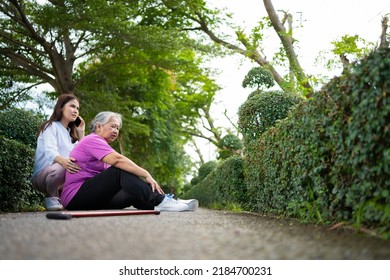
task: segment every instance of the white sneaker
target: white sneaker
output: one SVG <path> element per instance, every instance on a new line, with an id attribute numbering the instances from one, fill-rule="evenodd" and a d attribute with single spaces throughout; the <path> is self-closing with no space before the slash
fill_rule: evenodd
<path id="1" fill-rule="evenodd" d="M 159 204 L 160 205 L 155 206 L 155 210 L 160 211 L 166 211 L 177 212 L 186 211 L 188 210 L 188 206 L 187 204 L 176 201 L 176 200 L 169 196 L 165 196 L 164 200 Z"/>
<path id="2" fill-rule="evenodd" d="M 187 204 L 188 206 L 188 211 L 193 211 L 197 209 L 199 205 L 199 201 L 196 199 L 190 199 L 186 200 L 182 199 L 179 199 L 176 201 Z"/>
<path id="3" fill-rule="evenodd" d="M 56 211 L 63 210 L 63 207 L 61 203 L 60 202 L 58 197 L 46 197 L 45 196 L 44 203 L 46 210 L 51 211 Z"/>

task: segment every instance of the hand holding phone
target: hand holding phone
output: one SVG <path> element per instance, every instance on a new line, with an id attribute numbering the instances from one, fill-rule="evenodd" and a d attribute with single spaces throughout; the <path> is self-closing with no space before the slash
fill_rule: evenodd
<path id="1" fill-rule="evenodd" d="M 81 123 L 81 118 L 79 117 L 78 116 L 74 122 L 75 126 L 78 127 Z"/>

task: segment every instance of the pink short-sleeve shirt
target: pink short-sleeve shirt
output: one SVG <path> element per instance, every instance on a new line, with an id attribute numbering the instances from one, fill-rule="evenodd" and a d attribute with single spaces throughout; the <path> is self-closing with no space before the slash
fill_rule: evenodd
<path id="1" fill-rule="evenodd" d="M 109 167 L 109 165 L 100 160 L 110 153 L 114 152 L 114 149 L 107 143 L 105 139 L 93 133 L 91 135 L 85 136 L 71 152 L 69 156 L 76 159 L 75 163 L 79 165 L 81 169 L 79 172 L 73 174 L 66 171 L 66 177 L 62 193 L 61 194 L 61 202 L 64 207 L 66 207 L 85 181 L 100 173 Z"/>

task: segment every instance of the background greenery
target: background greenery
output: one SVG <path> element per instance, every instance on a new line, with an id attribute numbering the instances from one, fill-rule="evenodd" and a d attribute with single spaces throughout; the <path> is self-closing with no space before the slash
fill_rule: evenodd
<path id="1" fill-rule="evenodd" d="M 198 197 L 202 206 L 241 209 L 249 211 L 295 217 L 304 222 L 325 223 L 345 223 L 361 228 L 372 229 L 385 238 L 390 238 L 390 175 L 389 170 L 390 134 L 390 81 L 390 49 L 379 49 L 357 64 L 348 74 L 334 79 L 311 98 L 297 103 L 288 103 L 291 108 L 286 118 L 275 121 L 277 114 L 288 107 L 285 102 L 280 102 L 280 96 L 254 92 L 240 109 L 240 127 L 243 131 L 245 146 L 243 157 L 222 161 L 190 190 L 187 195 Z M 261 102 L 254 106 L 254 96 L 278 100 L 278 102 L 265 102 L 274 105 L 269 108 Z M 254 121 L 258 123 L 270 123 L 264 129 L 262 125 L 253 125 Z"/>
<path id="2" fill-rule="evenodd" d="M 38 128 L 43 121 L 42 117 L 31 112 L 19 109 L 0 111 L 0 202 L 1 200 L 0 212 L 11 211 L 26 211 L 39 210 L 43 209 L 41 204 L 44 196 L 32 187 L 30 180 L 32 174 L 36 143 L 36 135 Z"/>

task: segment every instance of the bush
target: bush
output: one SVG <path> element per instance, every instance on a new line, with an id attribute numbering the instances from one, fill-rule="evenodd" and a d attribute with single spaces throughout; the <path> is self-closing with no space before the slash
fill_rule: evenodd
<path id="1" fill-rule="evenodd" d="M 235 135 L 231 134 L 227 134 L 219 141 L 218 146 L 219 147 L 218 152 L 218 159 L 225 159 L 231 156 L 235 155 L 239 155 L 243 146 L 240 139 Z"/>
<path id="2" fill-rule="evenodd" d="M 215 161 L 209 161 L 211 162 L 207 162 L 199 167 L 198 172 L 198 176 L 195 177 L 191 179 L 191 185 L 194 186 L 198 184 L 206 178 L 217 166 L 217 162 Z"/>
<path id="3" fill-rule="evenodd" d="M 228 209 L 234 210 L 239 209 L 245 209 L 247 201 L 248 200 L 246 187 L 244 182 L 243 167 L 243 158 L 236 156 L 232 156 L 227 159 L 222 161 L 216 168 L 212 170 L 210 174 L 202 181 L 185 194 L 185 197 L 192 198 L 197 198 L 202 207 L 206 207 Z"/>
<path id="4" fill-rule="evenodd" d="M 216 161 L 210 161 L 208 162 L 207 162 L 201 166 L 200 167 L 198 171 L 198 179 L 201 181 L 209 175 L 217 166 L 218 165 Z"/>
<path id="5" fill-rule="evenodd" d="M 36 139 L 37 131 L 39 127 L 44 121 L 43 117 L 39 116 L 35 114 L 30 111 L 26 111 L 21 109 L 8 109 L 0 113 L 0 134 L 9 139 L 12 139 L 20 142 L 30 147 L 35 149 L 36 145 Z"/>
<path id="6" fill-rule="evenodd" d="M 337 146 L 337 156 L 331 171 L 336 193 L 344 193 L 343 199 L 345 206 L 351 208 L 354 220 L 357 224 L 390 226 L 390 220 L 390 94 L 390 48 L 376 51 L 362 61 L 354 68 L 349 79 L 336 81 L 328 86 L 326 90 L 333 93 L 346 96 L 345 107 L 340 106 L 347 114 L 343 119 L 343 126 L 346 130 L 342 145 Z M 340 179 L 349 183 L 347 184 L 339 184 Z"/>
<path id="7" fill-rule="evenodd" d="M 263 212 L 276 212 L 298 217 L 304 220 L 318 222 L 334 222 L 345 221 L 354 223 L 358 226 L 374 227 L 388 232 L 390 221 L 390 97 L 390 83 L 388 78 L 390 74 L 390 49 L 374 52 L 353 68 L 350 76 L 344 76 L 333 80 L 310 100 L 301 103 L 289 113 L 288 117 L 280 121 L 255 141 L 250 142 L 245 161 L 244 174 L 252 209 Z"/>
<path id="8" fill-rule="evenodd" d="M 238 122 L 240 130 L 243 135 L 244 146 L 248 146 L 258 138 L 263 133 L 269 128 L 273 126 L 277 120 L 285 118 L 291 107 L 300 102 L 302 98 L 294 94 L 277 91 L 255 91 L 249 95 L 245 103 L 241 105 L 238 112 L 239 116 Z"/>
<path id="9" fill-rule="evenodd" d="M 34 160 L 35 150 L 17 141 L 8 139 L 0 136 L 0 187 L 0 199 L 1 203 L 0 210 L 2 212 L 10 211 L 12 212 L 37 209 L 42 199 L 43 195 L 33 188 L 29 180 L 32 174 L 32 165 Z"/>
<path id="10" fill-rule="evenodd" d="M 36 139 L 36 133 L 39 126 L 42 121 L 41 117 L 37 116 L 30 112 L 18 109 L 11 109 L 0 113 L 0 195 L 0 211 L 22 211 L 39 209 L 43 195 L 33 188 L 29 180 L 32 174 L 33 165 L 35 153 Z"/>

